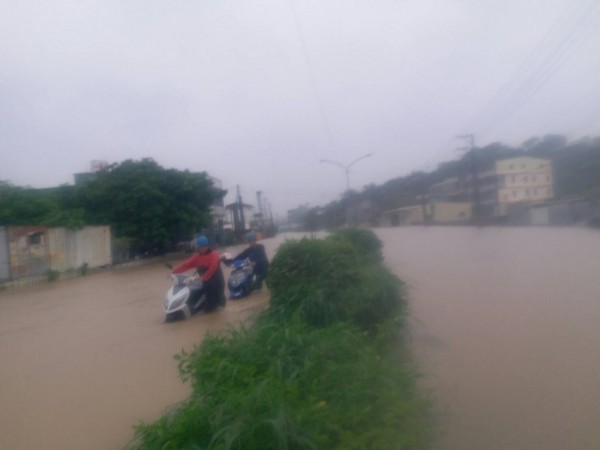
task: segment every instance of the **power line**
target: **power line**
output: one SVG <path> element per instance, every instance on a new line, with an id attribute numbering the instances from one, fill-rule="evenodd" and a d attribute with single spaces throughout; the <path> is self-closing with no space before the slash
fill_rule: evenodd
<path id="1" fill-rule="evenodd" d="M 502 87 L 485 107 L 479 119 L 479 126 L 475 127 L 479 133 L 489 131 L 492 127 L 497 126 L 523 107 L 556 73 L 570 58 L 576 45 L 585 35 L 594 16 L 595 11 L 600 4 L 594 1 L 587 5 L 583 5 L 583 9 L 563 15 L 548 31 L 542 40 L 511 79 L 506 83 Z M 491 107 L 495 103 L 500 106 Z"/>
<path id="2" fill-rule="evenodd" d="M 299 19 L 294 4 L 294 0 L 290 0 L 289 2 L 292 12 L 293 17 L 306 64 L 307 70 L 311 83 L 311 85 L 326 132 L 329 144 L 335 155 L 337 156 L 336 148 L 328 119 L 324 109 L 323 104 L 314 73 L 313 67 L 306 44 Z"/>

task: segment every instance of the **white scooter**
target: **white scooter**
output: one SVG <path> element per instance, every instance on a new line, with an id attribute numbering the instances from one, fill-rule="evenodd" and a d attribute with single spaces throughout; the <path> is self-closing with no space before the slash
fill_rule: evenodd
<path id="1" fill-rule="evenodd" d="M 171 274 L 172 285 L 167 292 L 164 299 L 163 306 L 165 317 L 165 322 L 171 322 L 180 318 L 188 318 L 203 309 L 206 298 L 203 284 L 198 274 L 191 276 L 180 274 Z M 167 268 L 172 269 L 172 264 L 166 263 Z"/>

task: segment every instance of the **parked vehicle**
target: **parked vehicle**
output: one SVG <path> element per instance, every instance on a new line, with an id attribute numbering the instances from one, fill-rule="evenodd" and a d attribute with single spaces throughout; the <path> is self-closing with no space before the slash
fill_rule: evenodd
<path id="1" fill-rule="evenodd" d="M 165 322 L 171 322 L 178 319 L 190 317 L 203 309 L 206 298 L 203 284 L 198 274 L 191 276 L 183 274 L 171 274 L 172 285 L 167 292 L 164 299 L 163 306 L 165 317 Z M 169 263 L 165 264 L 168 268 L 173 269 Z"/>
<path id="2" fill-rule="evenodd" d="M 247 258 L 243 260 L 235 260 L 230 263 L 233 269 L 227 280 L 227 284 L 229 291 L 229 299 L 238 299 L 246 297 L 253 289 L 254 270 L 253 263 Z"/>

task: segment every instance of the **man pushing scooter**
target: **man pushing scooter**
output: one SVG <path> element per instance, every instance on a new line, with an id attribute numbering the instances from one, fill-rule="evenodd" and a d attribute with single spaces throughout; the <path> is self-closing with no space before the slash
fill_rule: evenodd
<path id="1" fill-rule="evenodd" d="M 224 306 L 226 301 L 225 296 L 225 283 L 223 273 L 221 269 L 219 254 L 209 247 L 209 240 L 204 236 L 199 236 L 196 240 L 197 253 L 192 256 L 174 268 L 172 274 L 179 274 L 191 269 L 196 269 L 201 276 L 206 295 L 205 312 L 211 312 L 220 306 Z"/>
<path id="2" fill-rule="evenodd" d="M 257 239 L 255 233 L 249 233 L 246 237 L 249 246 L 232 260 L 243 260 L 247 258 L 253 263 L 254 273 L 255 278 L 254 285 L 254 289 L 261 289 L 263 281 L 265 280 L 268 274 L 268 270 L 269 264 L 265 249 L 263 245 L 257 243 Z"/>

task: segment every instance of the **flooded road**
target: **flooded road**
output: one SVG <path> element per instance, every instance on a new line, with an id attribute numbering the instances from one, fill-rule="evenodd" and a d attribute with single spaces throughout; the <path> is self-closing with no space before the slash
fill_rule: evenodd
<path id="1" fill-rule="evenodd" d="M 411 286 L 413 348 L 424 376 L 423 385 L 432 392 L 441 435 L 436 450 L 600 450 L 600 232 L 585 229 L 485 228 L 413 228 L 375 229 L 382 241 L 387 264 Z M 183 348 L 190 350 L 208 330 L 216 330 L 247 317 L 266 303 L 266 295 L 254 295 L 248 299 L 229 303 L 224 311 L 172 324 L 163 324 L 161 299 L 169 284 L 165 267 L 158 263 L 0 293 L 0 449 L 99 450 L 121 449 L 132 436 L 132 424 L 157 419 L 167 407 L 187 397 L 188 387 L 179 381 L 173 355 Z M 264 241 L 270 256 L 285 237 Z"/>
<path id="2" fill-rule="evenodd" d="M 247 317 L 267 302 L 267 292 L 254 293 L 246 299 L 228 302 L 227 307 L 212 314 L 195 316 L 186 321 L 163 324 L 162 299 L 169 285 L 168 270 L 160 262 L 129 269 L 122 269 L 59 282 L 33 286 L 17 290 L 0 292 L 0 449 L 107 450 L 123 448 L 133 435 L 132 426 L 137 423 L 157 419 L 168 406 L 185 399 L 190 388 L 180 382 L 174 357 L 181 349 L 191 350 L 207 331 L 218 330 Z M 268 253 L 274 249 L 265 241 Z"/>
<path id="3" fill-rule="evenodd" d="M 413 346 L 424 376 L 423 384 L 432 390 L 441 434 L 437 450 L 581 450 L 600 449 L 600 231 L 571 228 L 416 228 L 377 229 L 377 233 L 384 242 L 387 264 L 410 285 L 413 320 Z"/>

